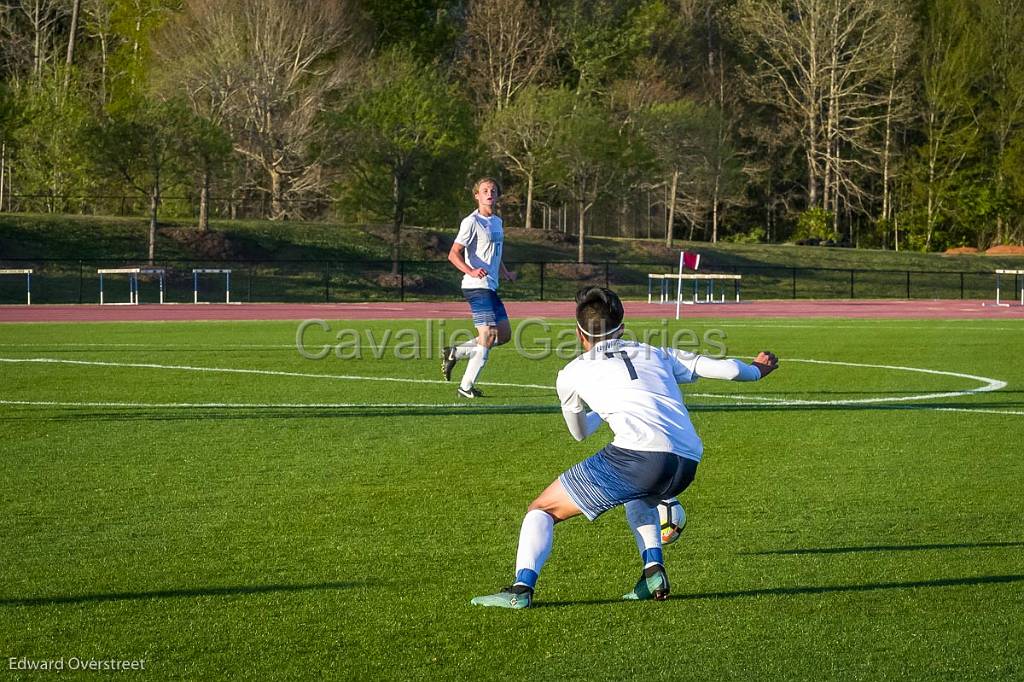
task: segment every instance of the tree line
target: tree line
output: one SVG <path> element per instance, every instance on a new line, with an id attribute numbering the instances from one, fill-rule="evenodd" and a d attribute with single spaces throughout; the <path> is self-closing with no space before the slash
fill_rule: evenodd
<path id="1" fill-rule="evenodd" d="M 148 205 L 152 245 L 164 196 L 196 196 L 199 228 L 206 230 L 212 197 L 259 201 L 269 219 L 334 219 L 391 224 L 397 252 L 401 227 L 408 224 L 452 225 L 469 203 L 467 189 L 475 175 L 494 174 L 505 182 L 507 223 L 576 233 L 580 261 L 585 260 L 585 235 L 600 227 L 626 237 L 652 233 L 672 238 L 745 241 L 822 240 L 867 247 L 926 250 L 1023 242 L 1024 229 L 1024 0 L 216 0 L 0 0 L 0 211 L 16 196 L 43 195 L 47 211 L 100 210 L 73 198 L 131 193 Z"/>

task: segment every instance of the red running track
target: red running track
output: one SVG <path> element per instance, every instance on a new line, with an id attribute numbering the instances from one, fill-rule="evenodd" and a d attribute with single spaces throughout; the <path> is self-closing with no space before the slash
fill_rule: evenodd
<path id="1" fill-rule="evenodd" d="M 57 305 L 0 305 L 0 322 L 75 322 L 285 320 L 318 319 L 337 320 L 438 319 L 467 318 L 469 314 L 465 301 L 384 303 L 287 304 L 281 303 L 227 304 Z M 681 312 L 682 318 L 864 318 L 887 319 L 1024 319 L 1024 306 L 997 307 L 990 301 L 968 300 L 770 300 L 739 303 L 684 305 Z M 513 319 L 533 317 L 554 318 L 571 318 L 575 314 L 572 302 L 507 302 L 506 308 Z M 627 317 L 674 318 L 674 306 L 632 301 L 625 301 Z"/>

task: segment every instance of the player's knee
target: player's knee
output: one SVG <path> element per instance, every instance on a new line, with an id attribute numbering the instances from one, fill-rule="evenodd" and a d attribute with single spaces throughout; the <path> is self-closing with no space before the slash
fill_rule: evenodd
<path id="1" fill-rule="evenodd" d="M 556 524 L 566 519 L 573 515 L 568 513 L 557 500 L 546 498 L 542 495 L 529 504 L 527 509 L 527 513 L 534 511 L 540 511 L 545 513 L 550 516 Z"/>

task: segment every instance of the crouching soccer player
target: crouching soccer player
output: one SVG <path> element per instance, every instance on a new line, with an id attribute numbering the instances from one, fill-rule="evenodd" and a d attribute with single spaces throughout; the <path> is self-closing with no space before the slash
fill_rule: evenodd
<path id="1" fill-rule="evenodd" d="M 551 550 L 554 525 L 583 513 L 591 521 L 615 506 L 623 505 L 643 562 L 643 572 L 632 591 L 622 597 L 628 600 L 667 599 L 670 588 L 663 561 L 657 501 L 679 495 L 692 482 L 704 448 L 688 416 L 679 385 L 706 378 L 755 382 L 773 371 L 779 362 L 773 352 L 761 352 L 751 365 L 734 359 L 714 359 L 684 351 L 664 349 L 622 339 L 624 314 L 620 298 L 610 289 L 591 287 L 579 290 L 576 297 L 577 336 L 585 351 L 558 373 L 557 388 L 566 425 L 576 441 L 589 437 L 606 420 L 616 436 L 611 444 L 564 472 L 531 503 L 521 526 L 514 583 L 495 594 L 473 598 L 471 604 L 519 609 L 530 606 L 540 571 Z"/>

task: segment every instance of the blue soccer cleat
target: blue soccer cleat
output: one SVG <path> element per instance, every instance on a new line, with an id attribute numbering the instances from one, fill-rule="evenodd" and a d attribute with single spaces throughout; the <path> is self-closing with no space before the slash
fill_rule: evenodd
<path id="1" fill-rule="evenodd" d="M 660 565 L 654 565 L 645 569 L 632 591 L 622 596 L 624 600 L 656 600 L 661 601 L 669 599 L 670 585 L 664 567 Z"/>
<path id="2" fill-rule="evenodd" d="M 529 607 L 532 602 L 533 590 L 525 585 L 512 585 L 514 586 L 503 587 L 501 591 L 495 594 L 476 597 L 471 600 L 471 604 L 479 606 L 515 609 L 523 609 Z"/>

